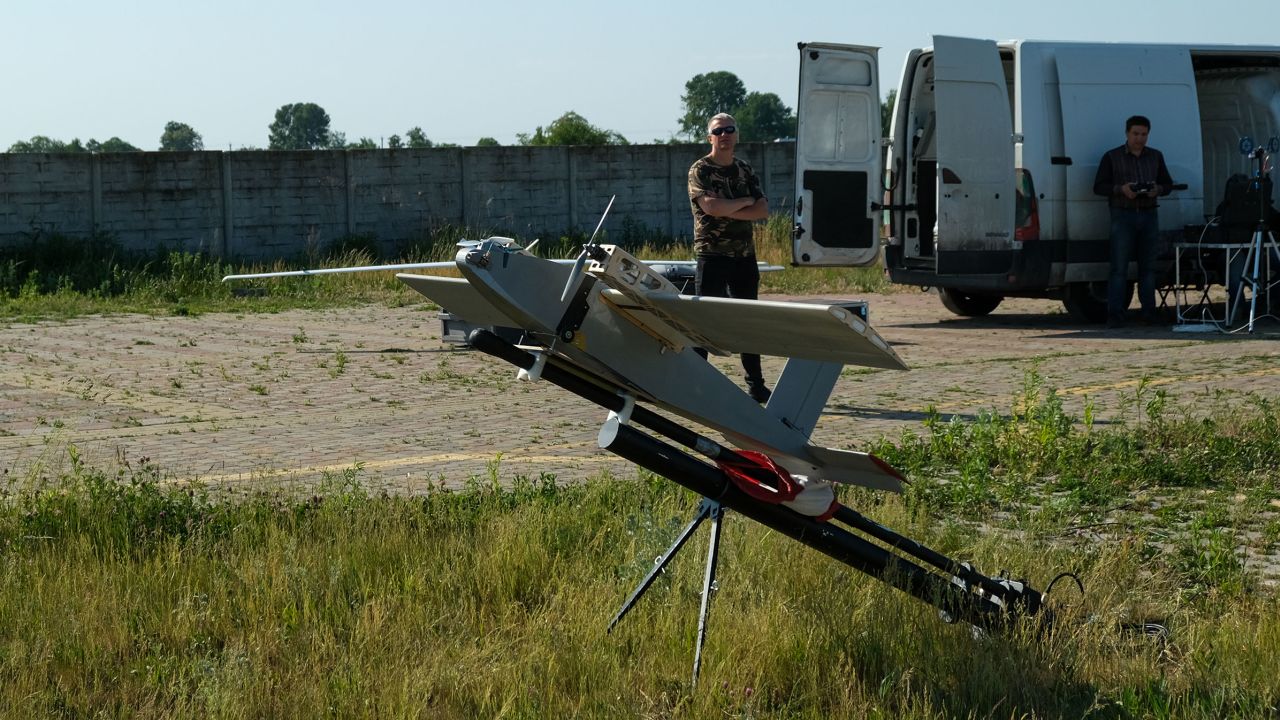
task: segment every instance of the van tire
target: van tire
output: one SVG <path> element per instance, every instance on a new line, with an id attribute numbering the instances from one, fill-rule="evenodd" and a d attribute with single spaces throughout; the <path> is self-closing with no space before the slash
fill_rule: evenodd
<path id="1" fill-rule="evenodd" d="M 1104 323 L 1107 319 L 1107 281 L 1071 283 L 1065 287 L 1062 301 L 1069 314 L 1077 321 L 1087 323 Z M 1133 283 L 1128 283 L 1125 292 L 1125 303 L 1126 307 L 1132 299 L 1134 288 Z"/>
<path id="2" fill-rule="evenodd" d="M 997 308 L 1004 298 L 998 295 L 971 294 L 952 288 L 939 288 L 939 296 L 943 305 L 954 314 L 966 317 L 976 317 L 988 315 Z"/>

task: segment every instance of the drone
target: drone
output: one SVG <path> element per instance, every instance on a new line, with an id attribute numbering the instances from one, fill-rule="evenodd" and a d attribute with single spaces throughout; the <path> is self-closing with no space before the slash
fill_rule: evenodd
<path id="1" fill-rule="evenodd" d="M 906 371 L 906 364 L 866 320 L 865 303 L 816 304 L 683 295 L 660 271 L 617 246 L 596 242 L 603 219 L 574 261 L 540 258 L 508 237 L 461 242 L 453 262 L 227 276 L 228 280 L 382 269 L 457 268 L 461 279 L 402 272 L 395 277 L 451 314 L 477 327 L 468 337 L 469 346 L 515 366 L 521 380 L 547 382 L 607 410 L 597 437 L 599 447 L 699 494 L 703 499 L 695 515 L 622 606 L 609 625 L 610 631 L 635 605 L 705 519 L 712 521 L 692 671 L 696 685 L 715 580 L 722 517 L 729 509 L 937 607 L 943 621 L 969 624 L 976 634 L 998 629 L 1023 616 L 1052 621 L 1045 595 L 1024 581 L 986 575 L 881 525 L 839 501 L 834 486 L 844 484 L 900 493 L 908 479 L 873 454 L 814 445 L 810 437 L 845 365 Z M 745 352 L 785 357 L 787 362 L 766 405 L 761 405 L 695 349 L 718 356 Z M 510 342 L 486 327 L 519 328 L 520 341 Z M 725 442 L 709 437 L 703 428 L 716 432 Z"/>

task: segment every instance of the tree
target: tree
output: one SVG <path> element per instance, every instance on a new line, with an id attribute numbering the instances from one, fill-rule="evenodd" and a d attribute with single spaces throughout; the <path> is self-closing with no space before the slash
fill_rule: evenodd
<path id="1" fill-rule="evenodd" d="M 86 144 L 85 149 L 89 152 L 95 153 L 114 152 L 141 152 L 139 148 L 115 136 L 101 143 L 91 138 Z"/>
<path id="2" fill-rule="evenodd" d="M 275 112 L 275 120 L 269 125 L 269 149 L 285 150 L 322 149 L 330 145 L 330 118 L 326 111 L 315 103 L 284 104 Z"/>
<path id="3" fill-rule="evenodd" d="M 45 136 L 36 135 L 27 141 L 18 141 L 9 147 L 8 152 L 13 153 L 49 153 L 72 152 L 83 152 L 84 150 L 78 139 L 73 140 L 70 144 Z"/>
<path id="4" fill-rule="evenodd" d="M 175 121 L 169 121 L 165 126 L 164 131 L 161 137 L 159 151 L 199 151 L 204 149 L 202 138 L 200 134 L 187 124 Z"/>
<path id="5" fill-rule="evenodd" d="M 696 75 L 685 84 L 686 93 L 681 97 L 685 113 L 680 119 L 681 133 L 691 140 L 700 141 L 705 138 L 707 124 L 711 117 L 722 112 L 732 113 L 743 105 L 746 99 L 746 89 L 741 80 L 731 72 L 723 71 L 715 71 L 708 73 Z"/>
<path id="6" fill-rule="evenodd" d="M 896 100 L 896 89 L 891 89 L 884 100 L 881 105 L 882 135 L 888 136 Z"/>
<path id="7" fill-rule="evenodd" d="M 628 145 L 628 141 L 617 132 L 592 126 L 584 117 L 573 111 L 568 111 L 545 128 L 538 126 L 532 135 L 524 133 L 516 135 L 520 145 L 533 146 L 584 145 Z"/>
<path id="8" fill-rule="evenodd" d="M 375 149 L 378 147 L 376 141 L 368 137 L 361 137 L 357 142 L 347 145 L 347 149 Z"/>
<path id="9" fill-rule="evenodd" d="M 435 144 L 428 138 L 420 127 L 415 126 L 406 132 L 407 143 L 407 147 L 412 148 L 431 148 Z"/>
<path id="10" fill-rule="evenodd" d="M 794 138 L 796 133 L 797 119 L 790 107 L 785 106 L 776 94 L 751 92 L 746 97 L 742 105 L 732 112 L 737 122 L 740 139 L 751 141 L 770 141 L 782 138 Z"/>
<path id="11" fill-rule="evenodd" d="M 494 138 L 486 136 L 478 139 L 476 143 L 476 147 L 498 147 L 502 145 Z"/>
<path id="12" fill-rule="evenodd" d="M 329 135 L 329 140 L 327 146 L 328 149 L 342 150 L 348 147 L 345 133 L 340 131 L 331 131 Z"/>

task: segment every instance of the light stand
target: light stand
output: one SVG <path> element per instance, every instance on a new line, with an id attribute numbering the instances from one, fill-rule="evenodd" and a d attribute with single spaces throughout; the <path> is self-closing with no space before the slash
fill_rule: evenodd
<path id="1" fill-rule="evenodd" d="M 1247 275 L 1242 274 L 1240 292 L 1247 283 L 1251 291 L 1250 309 L 1247 330 L 1252 335 L 1257 315 L 1257 303 L 1259 294 L 1264 291 L 1268 294 L 1268 306 L 1270 302 L 1271 271 L 1269 258 L 1267 265 L 1268 271 L 1266 280 L 1262 279 L 1261 270 L 1262 255 L 1268 249 L 1280 258 L 1280 247 L 1267 222 L 1267 212 L 1270 207 L 1269 199 L 1264 191 L 1267 172 L 1268 150 L 1273 153 L 1280 149 L 1280 141 L 1273 137 L 1267 147 L 1246 148 L 1246 137 L 1241 144 L 1241 149 L 1257 163 L 1254 175 L 1254 188 L 1258 194 L 1259 217 L 1252 236 L 1245 262 L 1245 271 L 1252 273 Z"/>

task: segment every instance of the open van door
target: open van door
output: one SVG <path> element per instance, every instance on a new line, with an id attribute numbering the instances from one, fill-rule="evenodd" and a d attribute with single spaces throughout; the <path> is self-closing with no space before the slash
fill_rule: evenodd
<path id="1" fill-rule="evenodd" d="M 1011 105 L 998 48 L 993 41 L 934 36 L 934 68 L 938 155 L 938 232 L 936 274 L 992 274 L 1008 272 L 1009 264 L 991 263 L 991 259 L 1012 258 L 1015 213 L 1014 152 Z M 974 255 L 995 250 L 995 255 Z"/>
<path id="2" fill-rule="evenodd" d="M 879 260 L 880 232 L 879 212 L 872 207 L 882 201 L 881 113 L 878 86 L 878 48 L 834 44 L 814 43 L 798 45 L 801 53 L 796 156 L 795 223 L 793 238 L 793 262 L 803 265 L 870 265 Z"/>

